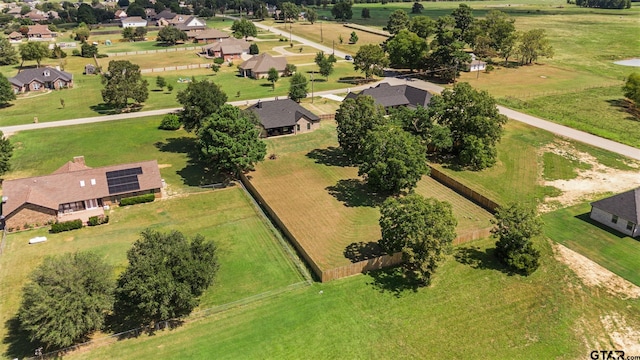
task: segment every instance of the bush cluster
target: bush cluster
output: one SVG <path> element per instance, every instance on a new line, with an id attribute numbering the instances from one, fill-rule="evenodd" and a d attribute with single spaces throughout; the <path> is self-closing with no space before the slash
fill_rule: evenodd
<path id="1" fill-rule="evenodd" d="M 120 206 L 125 206 L 138 204 L 142 203 L 153 202 L 155 199 L 155 195 L 152 193 L 148 194 L 137 196 L 125 198 L 120 200 Z"/>
<path id="2" fill-rule="evenodd" d="M 82 220 L 77 220 L 62 222 L 57 222 L 51 225 L 50 233 L 58 233 L 66 231 L 69 231 L 82 228 L 83 226 Z"/>
<path id="3" fill-rule="evenodd" d="M 177 130 L 181 127 L 181 123 L 178 115 L 174 114 L 166 114 L 168 115 L 164 116 L 159 127 L 159 129 L 166 130 Z"/>
<path id="4" fill-rule="evenodd" d="M 220 57 L 213 59 L 213 61 L 214 63 L 219 65 L 224 63 L 224 58 Z"/>
<path id="5" fill-rule="evenodd" d="M 105 224 L 109 222 L 109 217 L 108 215 L 106 216 L 93 216 L 88 219 L 88 226 L 97 226 L 103 224 Z"/>

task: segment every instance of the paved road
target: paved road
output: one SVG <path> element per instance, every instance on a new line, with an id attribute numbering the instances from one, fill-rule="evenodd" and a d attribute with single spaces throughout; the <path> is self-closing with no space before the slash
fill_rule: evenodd
<path id="1" fill-rule="evenodd" d="M 522 122 L 567 138 L 575 140 L 619 154 L 640 161 L 640 149 L 625 145 L 565 126 L 499 106 L 499 111 L 511 119 Z M 0 128 L 7 137 L 19 131 L 100 122 L 160 115 L 175 112 L 179 108 L 171 108 L 151 111 L 85 118 L 33 124 L 10 126 Z M 387 82 L 393 85 L 402 84 L 409 84 L 433 92 L 440 93 L 444 88 L 435 84 L 419 80 L 387 77 L 381 82 Z M 333 49 L 294 35 L 292 39 L 313 47 L 331 54 Z M 273 97 L 230 102 L 228 103 L 236 106 L 253 104 L 259 100 L 264 101 L 274 100 Z M 289 36 L 287 32 L 255 22 L 257 27 L 285 36 Z M 314 95 L 318 96 L 331 94 L 344 93 L 346 89 L 338 89 L 329 91 L 315 92 Z M 350 88 L 349 91 L 358 91 L 377 84 L 370 84 Z M 336 56 L 345 57 L 346 53 L 335 51 Z"/>

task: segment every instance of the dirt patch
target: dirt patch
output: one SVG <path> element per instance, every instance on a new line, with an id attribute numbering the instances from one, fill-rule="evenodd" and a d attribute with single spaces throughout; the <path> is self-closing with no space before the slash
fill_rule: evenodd
<path id="1" fill-rule="evenodd" d="M 158 164 L 158 166 L 160 169 L 165 168 L 173 167 L 172 166 L 172 164 Z"/>
<path id="2" fill-rule="evenodd" d="M 575 252 L 560 244 L 553 244 L 554 254 L 557 259 L 569 266 L 583 282 L 587 286 L 604 288 L 610 294 L 626 299 L 635 299 L 640 298 L 640 287 L 626 280 L 587 258 Z"/>
<path id="3" fill-rule="evenodd" d="M 569 143 L 560 141 L 549 144 L 540 150 L 542 154 L 549 152 L 559 155 L 572 160 L 576 160 L 590 165 L 591 169 L 577 169 L 577 177 L 569 180 L 561 180 L 543 181 L 543 185 L 554 187 L 562 191 L 562 195 L 555 197 L 549 197 L 545 198 L 545 203 L 541 204 L 540 211 L 544 213 L 555 209 L 554 204 L 558 204 L 563 207 L 577 204 L 583 202 L 597 194 L 608 193 L 619 193 L 640 186 L 640 177 L 637 170 L 620 170 L 608 167 L 599 163 L 597 159 L 588 153 L 581 152 L 572 147 Z M 638 163 L 629 163 L 630 166 L 637 167 Z"/>
<path id="4" fill-rule="evenodd" d="M 633 355 L 640 354 L 640 329 L 637 327 L 630 326 L 626 321 L 624 317 L 617 313 L 613 313 L 609 315 L 601 316 L 600 320 L 613 345 L 613 348 L 625 351 L 626 354 Z"/>

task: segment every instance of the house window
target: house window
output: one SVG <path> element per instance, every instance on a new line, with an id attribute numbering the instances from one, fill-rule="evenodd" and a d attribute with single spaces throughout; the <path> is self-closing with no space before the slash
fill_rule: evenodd
<path id="1" fill-rule="evenodd" d="M 40 89 L 40 84 L 38 83 L 34 83 L 33 85 L 33 89 L 36 90 Z"/>
<path id="2" fill-rule="evenodd" d="M 297 131 L 300 131 L 300 124 L 297 124 L 296 127 Z"/>
<path id="3" fill-rule="evenodd" d="M 618 216 L 617 215 L 613 215 L 611 221 L 612 223 L 617 224 L 618 220 Z"/>
<path id="4" fill-rule="evenodd" d="M 311 123 L 307 123 L 307 130 L 310 130 L 311 128 Z"/>
<path id="5" fill-rule="evenodd" d="M 630 231 L 633 230 L 633 226 L 634 224 L 632 222 L 628 221 L 626 227 L 626 229 Z"/>

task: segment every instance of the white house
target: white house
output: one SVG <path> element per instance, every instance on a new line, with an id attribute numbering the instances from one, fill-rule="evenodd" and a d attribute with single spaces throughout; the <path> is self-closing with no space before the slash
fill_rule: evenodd
<path id="1" fill-rule="evenodd" d="M 484 71 L 486 67 L 487 63 L 483 61 L 481 61 L 477 59 L 475 54 L 471 53 L 473 54 L 470 54 L 472 58 L 472 60 L 468 67 L 468 71 L 472 72 L 477 71 Z"/>
<path id="2" fill-rule="evenodd" d="M 629 236 L 634 237 L 640 236 L 640 187 L 632 190 L 619 194 L 591 203 L 592 209 L 591 208 L 590 218 L 606 226 L 614 229 Z"/>
<path id="3" fill-rule="evenodd" d="M 122 26 L 123 28 L 134 27 L 146 27 L 147 25 L 147 20 L 135 16 L 133 17 L 128 17 L 122 20 Z"/>

